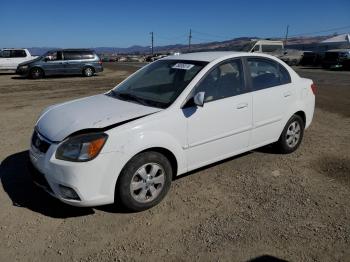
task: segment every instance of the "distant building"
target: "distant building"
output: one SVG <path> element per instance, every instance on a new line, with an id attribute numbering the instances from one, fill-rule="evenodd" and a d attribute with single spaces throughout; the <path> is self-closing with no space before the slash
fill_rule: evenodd
<path id="1" fill-rule="evenodd" d="M 350 34 L 342 34 L 340 35 L 334 36 L 330 38 L 323 40 L 319 42 L 309 43 L 304 43 L 290 44 L 286 46 L 286 48 L 300 50 L 306 51 L 323 52 L 333 49 L 343 49 L 350 48 Z"/>
<path id="2" fill-rule="evenodd" d="M 320 42 L 319 46 L 319 50 L 321 51 L 325 51 L 333 49 L 350 49 L 350 34 L 342 34 L 330 38 Z"/>

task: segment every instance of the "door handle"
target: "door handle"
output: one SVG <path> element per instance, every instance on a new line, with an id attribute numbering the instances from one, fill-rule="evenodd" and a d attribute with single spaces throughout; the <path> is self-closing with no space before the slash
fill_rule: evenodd
<path id="1" fill-rule="evenodd" d="M 248 107 L 248 103 L 241 103 L 237 105 L 237 109 L 242 109 Z"/>
<path id="2" fill-rule="evenodd" d="M 288 97 L 292 95 L 290 91 L 287 91 L 283 93 L 284 97 Z"/>

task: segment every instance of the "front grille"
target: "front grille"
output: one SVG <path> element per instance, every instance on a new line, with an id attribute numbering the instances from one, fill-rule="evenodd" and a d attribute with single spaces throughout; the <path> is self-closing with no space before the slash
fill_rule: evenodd
<path id="1" fill-rule="evenodd" d="M 44 175 L 45 174 L 43 174 L 35 168 L 31 162 L 29 162 L 29 172 L 32 178 L 33 182 L 44 188 L 47 191 L 51 193 L 53 193 L 52 189 L 51 188 Z"/>
<path id="2" fill-rule="evenodd" d="M 34 147 L 38 150 L 43 153 L 46 153 L 48 150 L 51 144 L 40 136 L 37 131 L 34 131 L 32 138 L 32 146 Z"/>

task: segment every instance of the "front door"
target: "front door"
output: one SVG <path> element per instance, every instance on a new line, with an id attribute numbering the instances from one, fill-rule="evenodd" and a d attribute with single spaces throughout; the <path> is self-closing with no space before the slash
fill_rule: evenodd
<path id="1" fill-rule="evenodd" d="M 194 95 L 199 92 L 205 92 L 205 101 L 203 107 L 189 107 L 183 109 L 183 113 L 187 117 L 188 135 L 187 148 L 188 170 L 192 170 L 196 168 L 242 152 L 248 147 L 252 125 L 252 97 L 247 87 L 244 76 L 242 63 L 241 59 L 236 59 L 220 63 L 214 68 L 202 79 L 193 92 Z"/>
<path id="2" fill-rule="evenodd" d="M 43 66 L 42 66 L 45 72 L 45 75 L 59 75 L 64 74 L 65 70 L 63 56 L 62 51 L 55 51 L 49 53 L 45 56 Z"/>

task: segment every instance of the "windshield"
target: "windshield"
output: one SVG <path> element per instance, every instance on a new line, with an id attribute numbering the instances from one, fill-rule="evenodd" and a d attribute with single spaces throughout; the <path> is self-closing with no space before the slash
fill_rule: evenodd
<path id="1" fill-rule="evenodd" d="M 257 42 L 258 41 L 252 41 L 250 42 L 249 42 L 238 48 L 236 51 L 249 52 L 251 51 L 254 46 Z"/>
<path id="2" fill-rule="evenodd" d="M 206 62 L 183 60 L 160 60 L 143 68 L 130 78 L 111 91 L 110 95 L 111 95 L 120 99 L 131 101 L 149 106 L 164 108 L 170 106 L 186 87 L 190 82 L 203 68 L 208 63 Z"/>

